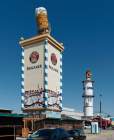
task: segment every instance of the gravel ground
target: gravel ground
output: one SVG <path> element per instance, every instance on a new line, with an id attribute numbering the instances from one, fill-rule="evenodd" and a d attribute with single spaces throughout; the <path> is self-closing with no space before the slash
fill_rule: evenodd
<path id="1" fill-rule="evenodd" d="M 88 134 L 87 136 L 87 140 L 114 140 L 114 130 L 102 130 L 102 132 L 98 134 Z"/>

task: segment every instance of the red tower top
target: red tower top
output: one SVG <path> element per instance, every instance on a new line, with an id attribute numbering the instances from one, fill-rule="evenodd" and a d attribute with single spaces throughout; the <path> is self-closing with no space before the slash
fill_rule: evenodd
<path id="1" fill-rule="evenodd" d="M 87 70 L 86 73 L 86 80 L 89 79 L 91 79 L 92 75 L 91 71 L 89 70 Z"/>

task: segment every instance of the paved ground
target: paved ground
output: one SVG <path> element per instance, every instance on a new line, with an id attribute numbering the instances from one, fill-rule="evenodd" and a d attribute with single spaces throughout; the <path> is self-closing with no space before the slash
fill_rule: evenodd
<path id="1" fill-rule="evenodd" d="M 26 140 L 26 138 L 17 137 L 16 140 Z"/>
<path id="2" fill-rule="evenodd" d="M 103 131 L 99 134 L 93 134 L 95 135 L 89 134 L 87 136 L 87 140 L 114 140 L 114 130 L 101 130 Z"/>

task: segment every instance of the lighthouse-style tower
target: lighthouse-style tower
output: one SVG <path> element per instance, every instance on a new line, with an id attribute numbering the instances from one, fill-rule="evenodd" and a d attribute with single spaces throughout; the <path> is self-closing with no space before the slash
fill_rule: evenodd
<path id="1" fill-rule="evenodd" d="M 31 38 L 27 39 L 21 38 L 20 44 L 22 48 L 22 108 L 23 112 L 34 114 L 40 114 L 46 115 L 46 117 L 52 116 L 56 117 L 60 117 L 60 113 L 62 109 L 62 53 L 64 49 L 64 47 L 50 35 L 50 29 L 48 21 L 48 16 L 47 11 L 44 7 L 43 7 L 36 8 L 35 14 L 36 16 L 36 20 L 38 27 L 38 32 L 39 34 Z"/>
<path id="2" fill-rule="evenodd" d="M 86 78 L 83 82 L 83 89 L 84 91 L 82 96 L 84 99 L 84 108 L 83 106 L 84 116 L 87 117 L 92 117 L 93 115 L 93 100 L 94 96 L 93 91 L 93 85 L 94 81 L 92 81 L 91 76 L 92 78 L 92 74 L 90 70 L 87 70 L 86 73 Z"/>

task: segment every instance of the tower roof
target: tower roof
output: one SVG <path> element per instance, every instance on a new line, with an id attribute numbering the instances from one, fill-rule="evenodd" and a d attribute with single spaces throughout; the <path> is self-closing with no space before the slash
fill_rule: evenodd
<path id="1" fill-rule="evenodd" d="M 86 73 L 86 79 L 91 79 L 92 74 L 90 70 L 87 70 Z"/>
<path id="2" fill-rule="evenodd" d="M 24 40 L 23 40 L 18 43 L 22 46 L 20 47 L 26 47 L 26 46 L 41 42 L 41 41 L 45 41 L 46 40 L 52 45 L 60 51 L 62 52 L 64 49 L 64 48 L 61 44 L 48 34 L 44 34 L 42 35 L 34 36 L 34 37 Z"/>

